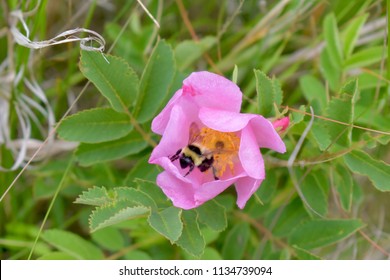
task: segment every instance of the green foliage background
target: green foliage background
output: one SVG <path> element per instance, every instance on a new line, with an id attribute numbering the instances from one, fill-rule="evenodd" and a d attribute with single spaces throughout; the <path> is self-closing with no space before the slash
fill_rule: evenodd
<path id="1" fill-rule="evenodd" d="M 95 2 L 67 1 L 32 1 L 2 0 L 0 43 L 1 79 L 0 103 L 9 105 L 10 113 L 2 128 L 13 140 L 21 137 L 20 117 L 32 120 L 30 140 L 45 141 L 49 132 L 41 127 L 49 121 L 37 105 L 23 115 L 17 108 L 22 101 L 37 98 L 25 80 L 36 80 L 46 96 L 57 122 L 55 143 L 60 152 L 43 154 L 26 168 L 0 173 L 0 259 L 385 259 L 390 257 L 390 165 L 390 148 L 389 70 L 386 63 L 388 54 L 386 43 L 386 2 L 371 0 L 343 1 L 300 0 L 258 1 L 251 0 L 199 1 L 166 0 L 143 1 L 159 23 L 159 29 L 135 1 L 111 1 L 104 7 Z M 242 211 L 235 206 L 236 194 L 230 189 L 198 208 L 187 211 L 175 208 L 154 183 L 160 169 L 147 163 L 151 150 L 160 139 L 149 130 L 151 121 L 192 71 L 209 70 L 230 78 L 239 85 L 245 95 L 242 111 L 261 114 L 271 119 L 289 115 L 292 123 L 283 136 L 288 152 L 283 155 L 264 150 L 267 178 Z M 27 11 L 34 9 L 33 16 L 25 18 L 32 40 L 45 40 L 77 25 L 99 32 L 106 40 L 106 54 L 83 51 L 73 42 L 36 51 L 16 44 L 8 28 L 10 13 L 18 8 Z M 0 162 L 2 167 L 11 168 L 16 159 L 10 144 L 0 142 Z M 31 154 L 37 150 L 34 146 L 27 151 Z"/>

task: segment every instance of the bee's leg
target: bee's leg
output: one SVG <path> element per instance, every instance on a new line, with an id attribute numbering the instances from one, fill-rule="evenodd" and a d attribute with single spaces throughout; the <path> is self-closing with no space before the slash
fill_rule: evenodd
<path id="1" fill-rule="evenodd" d="M 219 180 L 219 179 L 216 175 L 217 172 L 214 166 L 212 167 L 213 175 L 215 180 Z"/>
<path id="2" fill-rule="evenodd" d="M 190 174 L 193 170 L 195 166 L 194 164 L 191 164 L 189 170 L 184 176 L 185 177 Z"/>
<path id="3" fill-rule="evenodd" d="M 168 158 L 172 161 L 172 162 L 178 159 L 182 150 L 183 149 L 179 149 L 176 153 L 176 154 Z"/>

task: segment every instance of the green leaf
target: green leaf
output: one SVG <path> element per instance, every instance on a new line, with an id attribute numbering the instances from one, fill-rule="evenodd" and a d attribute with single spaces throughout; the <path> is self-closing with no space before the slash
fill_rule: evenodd
<path id="1" fill-rule="evenodd" d="M 294 245 L 293 247 L 298 259 L 303 260 L 321 260 L 321 258 L 315 255 L 308 251 L 298 247 L 299 246 Z"/>
<path id="2" fill-rule="evenodd" d="M 237 65 L 235 65 L 233 70 L 232 77 L 232 82 L 236 84 L 237 84 L 238 78 L 238 69 Z"/>
<path id="3" fill-rule="evenodd" d="M 278 80 L 274 79 L 270 79 L 265 73 L 259 70 L 254 70 L 256 81 L 257 100 L 258 102 L 259 114 L 266 116 L 270 115 L 274 107 L 274 102 L 276 105 L 280 105 L 282 101 L 282 93 L 281 86 Z"/>
<path id="4" fill-rule="evenodd" d="M 169 95 L 169 91 L 175 75 L 176 67 L 172 49 L 164 40 L 160 40 L 154 50 L 148 62 L 141 78 L 139 94 L 133 113 L 134 116 L 141 124 L 153 118 L 156 114 L 162 103 L 166 100 Z"/>
<path id="5" fill-rule="evenodd" d="M 299 81 L 303 94 L 308 102 L 313 108 L 316 114 L 321 114 L 321 113 L 326 107 L 327 102 L 326 91 L 325 86 L 315 77 L 311 75 L 306 75 L 302 77 L 301 77 Z"/>
<path id="6" fill-rule="evenodd" d="M 151 208 L 153 210 L 157 210 L 157 206 L 153 199 L 149 196 L 143 192 L 134 188 L 128 187 L 118 187 L 114 189 L 114 190 L 116 194 L 117 200 L 124 200 L 132 202 L 140 205 L 143 206 Z"/>
<path id="7" fill-rule="evenodd" d="M 341 68 L 338 66 L 333 65 L 333 64 L 329 55 L 325 47 L 321 52 L 320 57 L 320 69 L 323 76 L 327 83 L 328 83 L 331 90 L 336 91 L 338 88 L 340 83 L 341 75 Z"/>
<path id="8" fill-rule="evenodd" d="M 364 226 L 364 224 L 359 220 L 311 220 L 295 228 L 289 238 L 289 244 L 294 245 L 307 250 L 326 246 L 337 242 L 342 240 L 346 238 Z"/>
<path id="9" fill-rule="evenodd" d="M 205 245 L 205 241 L 203 236 L 199 228 L 197 220 L 197 215 L 195 211 L 183 211 L 182 215 L 183 229 L 182 233 L 179 239 L 175 243 L 181 247 L 185 250 L 190 254 L 194 256 L 199 257 L 204 253 Z"/>
<path id="10" fill-rule="evenodd" d="M 375 47 L 366 48 L 360 51 L 355 53 L 348 58 L 345 62 L 345 70 L 349 70 L 357 68 L 361 68 L 366 67 L 379 62 L 383 59 L 387 59 L 387 52 L 384 51 L 382 46 L 373 46 Z"/>
<path id="11" fill-rule="evenodd" d="M 215 231 L 221 231 L 225 230 L 227 226 L 227 222 L 226 211 L 224 207 L 219 204 L 214 200 L 210 200 L 199 207 L 196 210 L 199 216 L 199 220 Z"/>
<path id="12" fill-rule="evenodd" d="M 263 181 L 260 187 L 256 192 L 256 193 L 262 202 L 267 203 L 271 201 L 277 189 L 278 183 L 278 178 L 276 174 L 276 172 L 272 172 L 271 170 L 266 170 L 267 178 L 266 176 L 267 179 Z"/>
<path id="13" fill-rule="evenodd" d="M 115 251 L 121 250 L 125 246 L 125 242 L 124 237 L 118 229 L 111 227 L 106 227 L 106 228 L 96 231 L 91 234 L 92 239 L 98 244 L 102 247 L 108 250 Z"/>
<path id="14" fill-rule="evenodd" d="M 343 41 L 343 50 L 344 56 L 348 58 L 352 53 L 359 35 L 359 33 L 366 20 L 368 16 L 368 14 L 364 14 L 352 20 L 348 25 L 344 31 L 342 36 L 341 37 Z"/>
<path id="15" fill-rule="evenodd" d="M 310 132 L 313 136 L 317 143 L 319 148 L 321 151 L 325 151 L 329 146 L 332 142 L 332 141 L 328 132 L 327 127 L 327 123 L 325 120 L 317 119 L 314 123 L 312 127 Z"/>
<path id="16" fill-rule="evenodd" d="M 284 237 L 290 235 L 292 231 L 296 226 L 305 221 L 310 217 L 307 212 L 303 206 L 302 201 L 298 198 L 293 199 L 286 207 L 282 208 L 280 213 L 280 209 L 276 210 L 272 215 L 268 215 L 266 222 L 266 227 L 270 227 L 273 225 L 272 231 L 274 235 L 280 237 Z M 276 218 L 276 223 L 274 224 L 274 222 Z"/>
<path id="17" fill-rule="evenodd" d="M 315 172 L 310 173 L 301 184 L 301 190 L 307 202 L 313 210 L 323 216 L 326 216 L 328 209 L 328 199 L 327 195 L 324 190 L 321 186 L 322 182 Z M 310 214 L 313 211 L 308 210 Z"/>
<path id="18" fill-rule="evenodd" d="M 174 207 L 170 207 L 165 209 L 160 212 L 152 211 L 148 219 L 148 221 L 151 227 L 171 241 L 173 243 L 178 240 L 178 239 L 182 233 L 183 228 L 183 224 L 180 218 L 182 210 Z"/>
<path id="19" fill-rule="evenodd" d="M 137 135 L 130 134 L 124 137 L 114 141 L 94 144 L 82 144 L 77 148 L 76 153 L 77 160 L 82 166 L 87 166 L 102 162 L 114 160 L 126 157 L 126 156 L 139 153 L 140 152 L 147 147 L 147 143 L 141 138 Z"/>
<path id="20" fill-rule="evenodd" d="M 98 187 L 94 186 L 94 187 L 89 189 L 85 191 L 76 199 L 74 203 L 90 205 L 96 206 L 100 206 L 111 203 L 115 200 L 113 195 L 108 193 L 105 187 Z"/>
<path id="21" fill-rule="evenodd" d="M 150 212 L 150 209 L 144 206 L 125 200 L 121 200 L 116 202 L 99 207 L 94 210 L 91 215 L 89 221 L 90 228 L 92 232 L 105 227 L 116 224 L 123 221 L 131 219 L 137 218 Z"/>
<path id="22" fill-rule="evenodd" d="M 172 205 L 172 204 L 165 194 L 162 192 L 161 188 L 157 185 L 155 181 L 147 181 L 140 179 L 136 179 L 135 182 L 137 186 L 137 190 L 138 189 L 153 199 L 154 203 L 156 203 L 159 208 L 165 208 Z"/>
<path id="23" fill-rule="evenodd" d="M 126 112 L 130 106 L 134 104 L 138 93 L 139 81 L 137 76 L 133 69 L 128 65 L 124 59 L 110 55 L 104 55 L 108 61 L 106 61 L 101 53 L 88 51 L 81 51 L 81 60 L 80 67 L 81 71 L 99 90 L 108 100 L 115 111 L 120 112 Z"/>
<path id="24" fill-rule="evenodd" d="M 341 92 L 343 93 L 340 98 L 336 97 L 332 98 L 329 104 L 326 112 L 326 116 L 330 119 L 348 124 L 349 126 L 335 122 L 328 121 L 326 125 L 328 129 L 328 132 L 332 141 L 333 142 L 343 147 L 349 147 L 351 144 L 352 131 L 352 127 L 354 115 L 354 109 L 356 100 L 359 93 L 357 83 L 357 79 L 353 81 L 349 82 L 343 87 Z"/>
<path id="25" fill-rule="evenodd" d="M 222 250 L 222 255 L 224 260 L 238 260 L 242 259 L 247 245 L 249 240 L 250 234 L 250 228 L 248 223 L 243 223 L 243 222 L 235 225 L 229 232 L 225 240 Z"/>
<path id="26" fill-rule="evenodd" d="M 337 191 L 339 195 L 341 205 L 344 210 L 348 212 L 351 210 L 353 194 L 353 182 L 351 174 L 344 165 L 338 164 L 337 166 L 336 164 L 335 175 L 335 186 Z"/>
<path id="27" fill-rule="evenodd" d="M 45 230 L 41 236 L 46 242 L 47 242 L 59 250 L 79 260 L 95 260 L 104 259 L 103 253 L 94 245 L 90 242 L 85 240 L 79 236 L 73 233 L 57 229 Z"/>
<path id="28" fill-rule="evenodd" d="M 77 258 L 66 253 L 62 252 L 61 252 L 55 251 L 57 252 L 52 252 L 45 254 L 38 258 L 38 260 L 77 260 Z"/>
<path id="29" fill-rule="evenodd" d="M 117 139 L 123 137 L 131 132 L 133 128 L 129 121 L 129 117 L 125 114 L 119 113 L 109 108 L 95 108 L 97 109 L 86 110 L 70 116 L 64 119 L 58 129 L 58 133 L 60 137 L 66 140 L 90 143 L 98 143 Z"/>
<path id="30" fill-rule="evenodd" d="M 206 36 L 199 41 L 187 40 L 181 42 L 176 46 L 175 51 L 175 59 L 177 63 L 177 67 L 181 72 L 187 69 L 202 56 L 204 52 L 210 49 L 216 42 L 216 37 Z"/>
<path id="31" fill-rule="evenodd" d="M 326 44 L 325 49 L 329 56 L 329 58 L 332 64 L 336 67 L 341 67 L 343 62 L 343 55 L 339 32 L 337 27 L 337 23 L 335 15 L 333 13 L 328 15 L 327 15 L 324 20 L 323 26 L 324 30 L 324 35 Z"/>
<path id="32" fill-rule="evenodd" d="M 390 165 L 382 161 L 374 159 L 366 153 L 362 151 L 353 151 L 344 156 L 344 160 L 348 167 L 352 172 L 367 176 L 371 181 L 376 188 L 381 191 L 390 191 Z"/>

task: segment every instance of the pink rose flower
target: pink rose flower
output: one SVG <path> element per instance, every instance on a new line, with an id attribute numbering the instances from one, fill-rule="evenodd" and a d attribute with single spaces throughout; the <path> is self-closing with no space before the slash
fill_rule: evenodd
<path id="1" fill-rule="evenodd" d="M 235 185 L 238 207 L 243 208 L 251 196 L 259 187 L 265 177 L 264 161 L 259 148 L 265 148 L 272 149 L 283 154 L 287 149 L 270 121 L 259 115 L 240 113 L 242 94 L 239 88 L 231 81 L 221 76 L 207 72 L 195 72 L 183 81 L 183 87 L 178 90 L 163 110 L 153 121 L 152 130 L 162 136 L 160 143 L 156 146 L 151 155 L 149 163 L 160 165 L 165 170 L 157 176 L 157 183 L 177 208 L 189 209 L 195 208 L 218 195 L 231 185 Z"/>

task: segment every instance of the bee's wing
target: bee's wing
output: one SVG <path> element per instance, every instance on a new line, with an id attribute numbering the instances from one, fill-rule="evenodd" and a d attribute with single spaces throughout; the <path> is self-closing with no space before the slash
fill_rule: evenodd
<path id="1" fill-rule="evenodd" d="M 189 140 L 189 142 L 190 144 L 196 142 L 198 139 L 199 141 L 200 135 L 200 130 L 197 124 L 196 123 L 192 123 L 190 127 Z"/>

